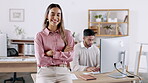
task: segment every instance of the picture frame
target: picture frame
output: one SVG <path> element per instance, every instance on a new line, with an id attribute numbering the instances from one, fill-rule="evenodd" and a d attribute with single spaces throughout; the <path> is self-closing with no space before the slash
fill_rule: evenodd
<path id="1" fill-rule="evenodd" d="M 9 9 L 9 21 L 12 22 L 24 22 L 24 16 L 25 18 L 24 14 L 25 10 L 23 9 Z"/>

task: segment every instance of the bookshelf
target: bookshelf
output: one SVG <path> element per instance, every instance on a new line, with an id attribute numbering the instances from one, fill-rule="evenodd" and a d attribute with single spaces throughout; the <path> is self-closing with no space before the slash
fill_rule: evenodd
<path id="1" fill-rule="evenodd" d="M 93 30 L 96 34 L 96 36 L 110 36 L 108 37 L 115 36 L 128 36 L 129 34 L 129 9 L 89 9 L 88 12 L 88 28 Z"/>
<path id="2" fill-rule="evenodd" d="M 18 51 L 20 57 L 21 56 L 34 56 L 34 40 L 26 39 L 20 39 L 22 40 L 18 39 L 11 39 L 9 40 L 11 45 Z"/>

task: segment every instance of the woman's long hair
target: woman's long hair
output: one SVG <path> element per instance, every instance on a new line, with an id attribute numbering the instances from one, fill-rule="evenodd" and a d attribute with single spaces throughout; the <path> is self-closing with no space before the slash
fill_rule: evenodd
<path id="1" fill-rule="evenodd" d="M 49 22 L 47 17 L 48 17 L 49 12 L 51 9 L 56 7 L 60 9 L 61 11 L 61 22 L 57 25 L 57 29 L 59 29 L 60 33 L 61 36 L 66 46 L 67 44 L 67 42 L 65 34 L 65 30 L 64 26 L 63 15 L 61 7 L 57 4 L 50 4 L 46 10 L 45 15 L 45 17 L 43 25 L 43 30 L 49 26 Z"/>

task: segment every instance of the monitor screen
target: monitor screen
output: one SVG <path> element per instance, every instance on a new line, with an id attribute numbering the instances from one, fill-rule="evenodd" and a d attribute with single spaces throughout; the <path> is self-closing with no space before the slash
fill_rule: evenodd
<path id="1" fill-rule="evenodd" d="M 115 71 L 114 63 L 118 63 L 118 62 L 122 61 L 126 62 L 123 64 L 127 65 L 127 60 L 128 62 L 127 58 L 129 53 L 129 37 L 127 36 L 125 37 L 120 37 L 112 38 L 108 38 L 100 39 L 100 71 L 101 73 L 112 72 L 114 69 Z M 123 57 L 122 53 L 124 52 L 125 56 Z"/>

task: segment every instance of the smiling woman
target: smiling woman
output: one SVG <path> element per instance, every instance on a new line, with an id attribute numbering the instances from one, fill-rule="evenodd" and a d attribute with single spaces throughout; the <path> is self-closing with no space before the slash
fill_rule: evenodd
<path id="1" fill-rule="evenodd" d="M 58 83 L 56 82 L 65 83 L 72 83 L 72 80 L 70 76 L 70 72 L 66 65 L 68 65 L 71 60 L 72 62 L 73 53 L 74 41 L 72 35 L 70 31 L 65 29 L 64 27 L 62 10 L 60 6 L 57 4 L 52 4 L 50 5 L 49 5 L 45 13 L 45 19 L 43 25 L 43 29 L 41 32 L 37 33 L 34 43 L 35 45 L 35 56 L 37 60 L 38 71 L 37 72 L 36 83 Z"/>

